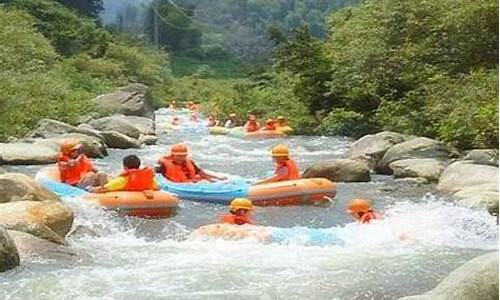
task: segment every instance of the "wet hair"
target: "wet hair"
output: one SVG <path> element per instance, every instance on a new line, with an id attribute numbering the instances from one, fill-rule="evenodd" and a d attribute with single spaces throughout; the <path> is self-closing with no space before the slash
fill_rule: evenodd
<path id="1" fill-rule="evenodd" d="M 137 169 L 140 167 L 141 163 L 140 159 L 135 155 L 128 155 L 123 158 L 123 166 L 129 169 Z"/>

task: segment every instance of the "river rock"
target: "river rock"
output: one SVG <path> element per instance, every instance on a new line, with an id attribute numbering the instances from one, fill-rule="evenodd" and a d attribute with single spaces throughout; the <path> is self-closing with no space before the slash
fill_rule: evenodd
<path id="1" fill-rule="evenodd" d="M 499 274 L 498 262 L 499 264 L 498 253 L 499 252 L 495 251 L 476 258 L 466 263 L 453 271 L 439 283 L 437 287 L 430 291 L 422 295 L 409 297 L 400 298 L 400 300 L 498 300 L 499 296 L 499 286 L 498 282 Z"/>
<path id="2" fill-rule="evenodd" d="M 125 149 L 134 148 L 140 148 L 139 141 L 128 136 L 118 132 L 114 131 L 103 131 L 102 134 L 104 137 L 106 145 L 111 148 Z"/>
<path id="3" fill-rule="evenodd" d="M 110 113 L 114 113 L 128 115 L 141 116 L 150 118 L 154 118 L 154 111 L 152 103 L 148 93 L 148 87 L 139 83 L 133 83 L 123 87 L 112 93 L 101 95 L 95 98 L 94 101 L 102 110 Z"/>
<path id="4" fill-rule="evenodd" d="M 20 201 L 43 201 L 47 200 L 60 201 L 60 199 L 54 194 L 37 183 L 32 177 L 19 173 L 8 173 L 0 175 L 0 203 Z"/>
<path id="5" fill-rule="evenodd" d="M 436 140 L 423 137 L 418 137 L 395 145 L 387 150 L 382 159 L 377 166 L 376 171 L 383 174 L 392 174 L 392 170 L 389 166 L 391 163 L 399 160 L 410 159 L 428 159 L 428 158 L 446 161 L 449 157 L 451 153 L 450 149 L 442 143 Z"/>
<path id="6" fill-rule="evenodd" d="M 0 224 L 6 228 L 12 230 L 22 231 L 56 243 L 65 244 L 64 238 L 71 228 L 73 221 L 73 214 L 72 210 L 60 201 L 47 200 L 45 201 L 20 201 L 0 204 Z"/>
<path id="7" fill-rule="evenodd" d="M 0 175 L 8 173 L 6 170 L 0 167 Z"/>
<path id="8" fill-rule="evenodd" d="M 437 182 L 445 168 L 446 164 L 444 161 L 436 159 L 405 159 L 403 160 L 399 160 L 392 162 L 389 166 L 393 173 L 395 178 L 416 177 L 426 178 L 429 182 Z"/>
<path id="9" fill-rule="evenodd" d="M 94 120 L 89 123 L 94 128 L 101 131 L 115 131 L 138 140 L 140 135 L 140 131 L 136 128 L 134 124 L 120 116 L 113 116 L 109 117 L 106 117 Z"/>
<path id="10" fill-rule="evenodd" d="M 157 143 L 158 139 L 158 137 L 153 135 L 143 135 L 141 134 L 138 141 L 140 145 L 144 145 L 142 144 L 149 145 L 153 145 Z"/>
<path id="11" fill-rule="evenodd" d="M 361 155 L 366 155 L 375 158 L 377 161 L 380 160 L 388 149 L 396 144 L 401 143 L 405 141 L 405 137 L 401 134 L 393 132 L 388 131 L 384 131 L 373 135 L 368 135 L 364 136 L 352 144 L 349 149 L 346 153 L 346 157 L 350 158 L 357 157 Z"/>
<path id="12" fill-rule="evenodd" d="M 134 125 L 139 131 L 142 135 L 156 135 L 155 126 L 155 124 L 153 120 L 149 118 L 142 117 L 136 116 L 123 116 L 123 118 Z"/>
<path id="13" fill-rule="evenodd" d="M 94 130 L 89 130 L 82 128 L 77 127 L 58 121 L 50 119 L 42 119 L 37 123 L 37 128 L 31 131 L 26 137 L 29 138 L 50 138 L 59 136 L 64 134 L 71 133 L 76 133 L 84 135 L 93 136 L 102 139 L 102 137 L 99 133 Z"/>
<path id="14" fill-rule="evenodd" d="M 56 162 L 59 153 L 58 149 L 45 144 L 37 143 L 0 143 L 0 165 L 4 164 L 7 165 L 25 165 L 48 164 Z"/>
<path id="15" fill-rule="evenodd" d="M 476 149 L 469 151 L 463 159 L 464 161 L 479 164 L 489 165 L 498 167 L 499 155 L 499 151 L 496 149 Z"/>
<path id="16" fill-rule="evenodd" d="M 68 140 L 71 140 L 83 144 L 81 149 L 83 153 L 92 158 L 102 158 L 108 154 L 104 141 L 102 136 L 100 137 L 91 136 L 77 133 L 70 133 L 47 139 L 43 139 L 37 140 L 35 144 L 40 144 L 45 145 L 59 152 L 61 144 Z"/>
<path id="17" fill-rule="evenodd" d="M 335 182 L 365 182 L 370 181 L 370 171 L 367 165 L 363 162 L 349 159 L 339 159 L 328 161 L 318 162 L 306 169 L 303 175 L 304 178 L 313 178 L 320 177 L 328 179 Z"/>
<path id="18" fill-rule="evenodd" d="M 457 192 L 467 187 L 477 186 L 478 185 L 489 184 L 496 187 L 496 190 L 498 190 L 499 171 L 498 167 L 486 165 L 480 165 L 459 161 L 448 166 L 444 171 L 439 180 L 438 190 L 446 192 Z"/>
<path id="19" fill-rule="evenodd" d="M 20 265 L 20 260 L 16 246 L 13 240 L 5 228 L 0 227 L 0 272 L 4 272 L 13 268 Z"/>
<path id="20" fill-rule="evenodd" d="M 16 245 L 21 261 L 27 261 L 35 259 L 38 260 L 53 260 L 66 265 L 70 263 L 80 262 L 85 256 L 78 252 L 66 246 L 51 242 L 24 232 L 9 230 L 8 232 L 14 241 Z"/>

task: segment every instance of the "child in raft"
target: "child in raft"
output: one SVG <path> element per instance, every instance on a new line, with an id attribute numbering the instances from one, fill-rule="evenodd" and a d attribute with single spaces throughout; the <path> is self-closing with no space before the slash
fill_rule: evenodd
<path id="1" fill-rule="evenodd" d="M 229 209 L 230 214 L 225 214 L 220 217 L 220 223 L 231 224 L 235 225 L 254 224 L 250 214 L 253 209 L 253 204 L 249 199 L 243 198 L 235 198 L 230 204 L 230 211 Z"/>
<path id="2" fill-rule="evenodd" d="M 367 224 L 376 219 L 381 219 L 380 214 L 374 211 L 370 201 L 365 199 L 353 199 L 348 203 L 346 212 L 352 216 L 355 220 L 362 224 Z"/>
<path id="3" fill-rule="evenodd" d="M 117 177 L 110 180 L 105 184 L 103 186 L 91 188 L 89 192 L 98 193 L 102 193 L 116 191 L 136 191 L 159 190 L 159 185 L 155 178 L 154 171 L 152 168 L 148 167 L 140 168 L 141 162 L 139 158 L 135 155 L 129 155 L 123 158 L 123 166 L 124 172 Z"/>

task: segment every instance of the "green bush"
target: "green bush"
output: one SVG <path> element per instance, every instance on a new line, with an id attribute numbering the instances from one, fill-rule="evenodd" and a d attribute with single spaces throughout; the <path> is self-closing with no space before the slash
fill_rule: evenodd
<path id="1" fill-rule="evenodd" d="M 339 108 L 331 111 L 326 117 L 321 120 L 321 125 L 317 128 L 318 133 L 325 135 L 331 135 L 350 136 L 358 138 L 365 134 L 377 131 L 377 127 L 373 126 L 366 120 L 364 115 L 360 113 Z"/>

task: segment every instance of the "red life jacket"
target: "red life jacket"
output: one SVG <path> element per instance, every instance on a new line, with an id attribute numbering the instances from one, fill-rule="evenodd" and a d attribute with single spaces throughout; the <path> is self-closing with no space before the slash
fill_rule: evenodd
<path id="1" fill-rule="evenodd" d="M 365 212 L 361 217 L 359 222 L 363 224 L 366 224 L 371 222 L 369 221 L 376 219 L 380 219 L 380 215 L 372 211 L 367 211 L 369 212 Z"/>
<path id="2" fill-rule="evenodd" d="M 119 175 L 127 178 L 127 182 L 123 190 L 126 191 L 141 191 L 150 190 L 154 189 L 154 172 L 152 168 L 145 167 L 141 169 L 130 169 Z"/>
<path id="3" fill-rule="evenodd" d="M 290 159 L 289 159 L 285 161 L 276 166 L 276 168 L 275 172 L 278 173 L 282 168 L 286 168 L 288 171 L 288 175 L 286 178 L 282 179 L 284 181 L 289 180 L 300 179 L 300 174 L 296 165 L 294 161 Z"/>
<path id="4" fill-rule="evenodd" d="M 193 162 L 188 158 L 184 164 L 177 164 L 173 162 L 173 158 L 171 156 L 167 156 L 162 158 L 159 162 L 163 169 L 163 175 L 169 180 L 173 182 L 183 183 L 184 182 L 194 182 L 196 175 L 196 170 Z"/>
<path id="5" fill-rule="evenodd" d="M 225 214 L 220 217 L 221 223 L 223 223 L 237 225 L 251 224 L 253 223 L 250 217 L 246 216 L 241 216 L 230 214 Z"/>
<path id="6" fill-rule="evenodd" d="M 61 181 L 68 184 L 73 185 L 77 185 L 83 177 L 94 169 L 92 162 L 83 154 L 78 157 L 75 161 L 75 165 L 73 167 L 67 166 L 62 167 L 60 163 L 63 162 L 68 162 L 72 159 L 68 156 L 61 153 L 58 158 L 58 168 L 60 173 Z"/>
<path id="7" fill-rule="evenodd" d="M 255 121 L 249 121 L 245 124 L 245 128 L 247 132 L 254 132 L 259 130 L 259 124 Z"/>

